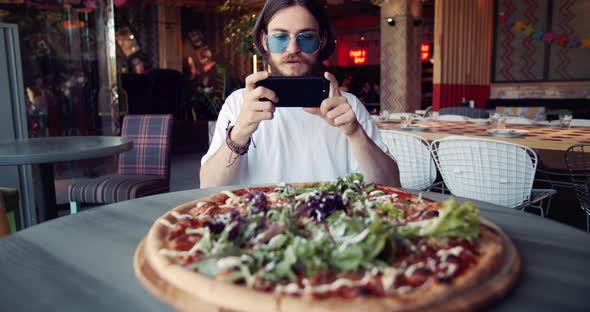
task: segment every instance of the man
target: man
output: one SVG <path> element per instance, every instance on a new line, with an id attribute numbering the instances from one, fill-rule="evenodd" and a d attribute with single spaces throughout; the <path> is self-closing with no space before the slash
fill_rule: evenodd
<path id="1" fill-rule="evenodd" d="M 327 181 L 356 171 L 364 174 L 366 181 L 400 186 L 397 164 L 386 152 L 387 148 L 381 140 L 378 130 L 366 110 L 356 97 L 351 94 L 340 92 L 336 78 L 330 73 L 324 73 L 324 77 L 330 81 L 330 97 L 322 102 L 320 108 L 283 108 L 276 110 L 273 104 L 281 101 L 272 90 L 256 86 L 256 82 L 268 78 L 270 73 L 264 71 L 249 75 L 246 79 L 246 87 L 231 94 L 227 99 L 220 113 L 212 143 L 208 152 L 203 158 L 200 175 L 201 187 L 209 187 L 233 184 L 256 184 L 286 182 Z M 321 61 L 327 59 L 334 50 L 335 42 L 323 4 L 315 0 L 268 0 L 258 17 L 253 34 L 258 52 L 269 62 L 273 75 L 294 76 L 318 75 Z M 270 101 L 261 101 L 262 97 Z"/>

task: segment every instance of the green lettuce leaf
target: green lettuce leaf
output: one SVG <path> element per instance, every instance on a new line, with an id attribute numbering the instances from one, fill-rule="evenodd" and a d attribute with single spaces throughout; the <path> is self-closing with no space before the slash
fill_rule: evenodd
<path id="1" fill-rule="evenodd" d="M 344 250 L 340 250 L 340 248 L 333 250 L 329 261 L 332 266 L 340 270 L 353 272 L 356 271 L 363 260 L 363 249 L 358 245 L 348 245 Z"/>
<path id="2" fill-rule="evenodd" d="M 476 239 L 479 235 L 480 224 L 478 208 L 471 202 L 468 201 L 458 205 L 454 198 L 451 198 L 442 202 L 443 208 L 439 213 L 439 217 L 418 222 L 400 227 L 398 233 L 405 236 L 440 237 L 457 237 L 466 239 L 470 241 Z"/>
<path id="3" fill-rule="evenodd" d="M 404 213 L 403 209 L 395 208 L 392 203 L 385 203 L 377 202 L 375 205 L 376 209 L 380 210 L 386 213 L 389 217 L 393 218 L 397 218 L 404 217 Z"/>

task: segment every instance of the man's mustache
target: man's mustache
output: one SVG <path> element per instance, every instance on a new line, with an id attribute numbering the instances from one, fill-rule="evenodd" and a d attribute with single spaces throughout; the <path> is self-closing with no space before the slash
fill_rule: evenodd
<path id="1" fill-rule="evenodd" d="M 304 59 L 296 55 L 292 54 L 282 57 L 281 61 L 282 63 L 293 62 L 307 63 L 308 62 Z"/>

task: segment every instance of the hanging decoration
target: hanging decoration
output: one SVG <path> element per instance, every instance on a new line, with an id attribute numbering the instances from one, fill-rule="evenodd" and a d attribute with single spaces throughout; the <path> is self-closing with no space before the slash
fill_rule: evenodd
<path id="1" fill-rule="evenodd" d="M 569 35 L 552 32 L 546 32 L 541 29 L 517 19 L 514 15 L 509 16 L 504 12 L 500 12 L 498 18 L 499 24 L 511 29 L 522 34 L 527 37 L 531 37 L 535 40 L 542 41 L 546 44 L 556 44 L 562 47 L 573 48 L 585 48 L 590 49 L 590 35 L 586 35 L 582 40 L 577 34 Z"/>

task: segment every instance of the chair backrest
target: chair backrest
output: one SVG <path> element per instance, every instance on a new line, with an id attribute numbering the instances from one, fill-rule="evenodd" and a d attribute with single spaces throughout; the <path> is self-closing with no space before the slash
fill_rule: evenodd
<path id="1" fill-rule="evenodd" d="M 505 106 L 496 106 L 496 112 L 500 114 L 504 114 L 510 117 L 519 117 L 526 118 L 532 120 L 538 120 L 536 121 L 546 120 L 546 110 L 544 106 L 517 107 Z"/>
<path id="2" fill-rule="evenodd" d="M 570 126 L 575 127 L 590 127 L 590 119 L 572 119 L 570 125 Z"/>
<path id="3" fill-rule="evenodd" d="M 118 174 L 123 175 L 141 175 L 158 176 L 169 178 L 170 174 L 170 154 L 172 135 L 173 117 L 169 115 L 128 115 L 123 119 L 122 132 L 121 136 L 133 140 L 133 149 L 119 155 L 118 166 Z"/>
<path id="4" fill-rule="evenodd" d="M 590 214 L 590 144 L 577 144 L 569 147 L 566 151 L 565 156 L 565 160 L 570 176 L 571 181 L 574 185 L 575 192 L 582 209 L 588 214 Z"/>
<path id="5" fill-rule="evenodd" d="M 511 208 L 516 207 L 530 198 L 537 162 L 537 154 L 532 150 L 525 146 L 499 141 L 474 138 L 453 136 L 433 141 L 431 147 L 435 161 L 446 185 L 453 195 L 484 201 Z"/>
<path id="6" fill-rule="evenodd" d="M 467 107 L 444 107 L 439 110 L 439 115 L 458 115 L 465 116 L 471 118 L 489 118 L 489 113 L 486 111 L 482 109 Z"/>
<path id="7" fill-rule="evenodd" d="M 463 122 L 468 120 L 468 118 L 464 116 L 460 115 L 447 114 L 445 115 L 439 115 L 437 118 L 437 120 L 442 121 L 452 121 Z"/>
<path id="8" fill-rule="evenodd" d="M 530 125 L 533 124 L 533 120 L 521 117 L 508 117 L 506 120 L 506 124 L 526 125 Z"/>
<path id="9" fill-rule="evenodd" d="M 436 179 L 436 166 L 431 156 L 431 152 L 428 142 L 422 138 L 418 136 L 402 132 L 386 130 L 381 130 L 382 141 L 387 145 L 391 155 L 396 159 L 399 168 L 401 184 L 403 188 L 421 190 L 428 189 Z"/>

